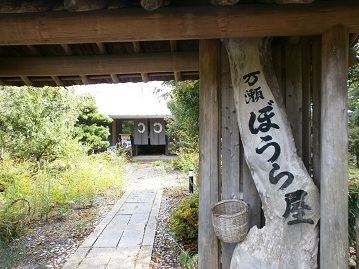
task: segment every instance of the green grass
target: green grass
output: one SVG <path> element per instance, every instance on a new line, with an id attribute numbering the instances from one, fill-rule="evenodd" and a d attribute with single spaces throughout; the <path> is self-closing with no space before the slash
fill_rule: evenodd
<path id="1" fill-rule="evenodd" d="M 79 207 L 89 207 L 94 205 L 96 198 L 102 195 L 111 196 L 121 196 L 123 191 L 124 163 L 123 158 L 114 156 L 107 153 L 86 156 L 79 154 L 66 159 L 59 159 L 51 163 L 45 163 L 40 166 L 36 164 L 28 162 L 17 162 L 13 160 L 5 160 L 0 163 L 0 203 L 0 240 L 7 241 L 22 234 L 29 222 L 36 220 L 45 220 L 55 215 L 64 215 L 68 212 L 70 208 Z"/>

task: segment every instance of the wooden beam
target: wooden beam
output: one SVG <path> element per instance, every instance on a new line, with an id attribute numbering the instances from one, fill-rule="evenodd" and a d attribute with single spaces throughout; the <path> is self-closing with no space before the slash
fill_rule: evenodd
<path id="1" fill-rule="evenodd" d="M 90 84 L 90 82 L 86 75 L 80 75 L 81 81 L 82 79 L 83 84 L 88 85 L 86 84 Z"/>
<path id="2" fill-rule="evenodd" d="M 219 197 L 220 150 L 220 109 L 221 105 L 220 96 L 219 65 L 219 51 L 220 45 L 218 40 L 199 40 L 200 66 L 200 74 L 201 78 L 200 89 L 200 142 L 200 160 L 200 174 L 199 207 L 199 230 L 198 239 L 199 269 L 216 269 L 220 268 L 219 253 L 219 244 L 212 225 L 211 209 L 216 202 L 217 204 Z"/>
<path id="3" fill-rule="evenodd" d="M 135 73 L 158 72 L 191 71 L 195 71 L 199 70 L 198 56 L 198 52 L 176 52 L 174 53 L 153 53 L 110 55 L 84 56 L 48 57 L 25 57 L 27 58 L 13 57 L 9 58 L 5 57 L 0 59 L 1 64 L 0 69 L 0 76 L 17 76 L 21 75 L 30 76 L 62 76 L 78 74 L 94 75 L 99 74 L 122 74 Z"/>
<path id="4" fill-rule="evenodd" d="M 116 74 L 112 74 L 110 75 L 113 82 L 114 83 L 119 83 L 120 82 L 118 76 Z"/>
<path id="5" fill-rule="evenodd" d="M 51 76 L 51 77 L 55 82 L 58 86 L 64 86 L 64 84 L 61 79 L 57 76 Z"/>
<path id="6" fill-rule="evenodd" d="M 148 11 L 152 11 L 160 8 L 169 4 L 170 2 L 170 0 L 141 0 L 140 2 L 142 7 L 146 10 Z"/>
<path id="7" fill-rule="evenodd" d="M 21 76 L 21 78 L 27 86 L 32 86 L 33 84 L 33 82 L 26 76 Z"/>
<path id="8" fill-rule="evenodd" d="M 42 12 L 46 11 L 51 10 L 51 6 L 57 2 L 59 2 L 59 0 L 48 0 L 50 1 L 42 0 L 34 0 L 30 1 L 16 0 L 1 0 L 0 3 L 0 13 L 15 13 L 36 12 Z"/>
<path id="9" fill-rule="evenodd" d="M 72 50 L 68 44 L 61 44 L 61 45 L 64 50 L 66 54 L 72 56 L 70 55 L 74 55 L 73 51 Z"/>
<path id="10" fill-rule="evenodd" d="M 210 0 L 210 3 L 213 5 L 222 5 L 220 6 L 227 5 L 234 5 L 240 1 L 238 0 Z"/>
<path id="11" fill-rule="evenodd" d="M 104 43 L 100 42 L 96 43 L 97 46 L 101 55 L 106 55 L 107 53 L 106 47 L 105 47 Z"/>
<path id="12" fill-rule="evenodd" d="M 133 44 L 134 49 L 135 53 L 141 53 L 143 52 L 140 42 L 136 41 L 137 42 L 132 42 Z M 148 74 L 144 73 L 141 73 L 142 80 L 143 82 L 147 82 L 149 81 Z"/>
<path id="13" fill-rule="evenodd" d="M 82 11 L 86 11 L 102 9 L 107 7 L 107 1 L 89 0 L 85 1 L 81 0 L 64 0 L 64 8 L 72 12 Z"/>
<path id="14" fill-rule="evenodd" d="M 283 36 L 308 35 L 320 35 L 332 26 L 340 23 L 346 25 L 350 33 L 359 32 L 359 2 L 325 1 L 307 5 L 259 5 L 255 4 L 249 5 L 239 5 L 222 7 L 204 6 L 194 8 L 186 7 L 168 7 L 150 13 L 142 9 L 136 9 L 102 10 L 78 14 L 69 12 L 58 12 L 15 14 L 3 14 L 0 18 L 0 45 L 43 44 L 62 44 L 108 42 L 123 42 L 132 41 L 202 39 L 242 37 Z M 130 27 L 122 27 L 124 23 Z"/>
<path id="15" fill-rule="evenodd" d="M 347 30 L 343 25 L 338 25 L 325 32 L 322 37 L 322 107 L 321 130 L 321 164 L 321 199 L 320 256 L 320 267 L 325 269 L 348 268 L 348 153 L 348 105 L 347 88 L 346 84 L 348 79 L 347 70 L 348 52 L 349 40 Z"/>

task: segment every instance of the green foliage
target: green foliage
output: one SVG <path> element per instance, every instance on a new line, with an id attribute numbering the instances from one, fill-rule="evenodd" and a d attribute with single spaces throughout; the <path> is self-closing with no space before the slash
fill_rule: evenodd
<path id="1" fill-rule="evenodd" d="M 123 159 L 112 155 L 108 153 L 98 154 L 89 156 L 84 152 L 77 151 L 67 158 L 60 158 L 53 162 L 46 162 L 39 168 L 34 167 L 34 164 L 30 162 L 19 162 L 12 160 L 5 160 L 0 163 L 0 185 L 4 188 L 0 195 L 0 239 L 5 240 L 15 237 L 22 233 L 27 224 L 32 220 L 47 219 L 50 217 L 66 214 L 72 207 L 85 207 L 92 206 L 95 202 L 96 198 L 105 193 L 109 195 L 117 196 L 122 194 L 123 182 Z"/>
<path id="2" fill-rule="evenodd" d="M 182 82 L 173 82 L 169 83 L 173 88 L 170 94 L 172 99 L 168 102 L 168 106 L 173 116 L 167 120 L 167 134 L 173 141 L 173 150 L 179 157 L 173 162 L 173 166 L 185 172 L 190 170 L 194 170 L 195 174 L 198 174 L 199 166 L 199 86 L 199 81 L 186 81 Z"/>
<path id="3" fill-rule="evenodd" d="M 0 87 L 0 147 L 8 150 L 12 156 L 25 160 L 33 160 L 37 161 L 54 159 L 60 156 L 67 150 L 67 146 L 72 143 L 74 126 L 78 113 L 75 107 L 75 100 L 71 91 L 64 88 L 43 87 L 45 88 L 23 87 Z"/>
<path id="4" fill-rule="evenodd" d="M 188 269 L 194 269 L 198 268 L 198 254 L 196 254 L 192 256 L 186 251 L 184 250 L 182 250 L 178 258 L 178 261 L 180 264 L 181 265 Z"/>
<path id="5" fill-rule="evenodd" d="M 106 115 L 99 113 L 97 106 L 96 107 L 95 97 L 89 94 L 84 94 L 79 96 L 78 108 L 80 112 L 78 119 L 75 126 L 78 134 L 80 137 L 80 142 L 89 146 L 90 148 L 90 152 L 109 146 L 111 144 L 106 140 L 110 134 L 108 125 L 112 122 L 112 119 Z"/>
<path id="6" fill-rule="evenodd" d="M 359 216 L 359 172 L 357 169 L 355 173 L 354 173 L 352 169 L 351 172 L 355 177 L 350 178 L 348 187 L 349 191 L 348 201 L 349 229 L 349 240 L 351 246 L 356 239 L 355 218 Z"/>
<path id="7" fill-rule="evenodd" d="M 171 94 L 171 99 L 168 103 L 168 107 L 172 113 L 172 117 L 167 120 L 167 133 L 174 141 L 173 147 L 176 152 L 179 148 L 186 149 L 191 152 L 198 151 L 199 123 L 199 81 L 185 81 L 183 82 L 172 82 L 173 88 Z"/>
<path id="8" fill-rule="evenodd" d="M 186 198 L 182 201 L 178 207 L 173 210 L 171 217 L 169 220 L 169 224 L 171 229 L 175 234 L 178 237 L 184 240 L 189 240 L 197 242 L 198 234 L 198 191 L 192 195 Z"/>
<path id="9" fill-rule="evenodd" d="M 176 169 L 180 169 L 184 172 L 188 173 L 189 170 L 193 170 L 194 174 L 198 175 L 199 171 L 199 155 L 197 151 L 190 152 L 186 152 L 186 149 L 178 149 L 178 158 L 175 159 L 171 161 L 172 166 Z"/>

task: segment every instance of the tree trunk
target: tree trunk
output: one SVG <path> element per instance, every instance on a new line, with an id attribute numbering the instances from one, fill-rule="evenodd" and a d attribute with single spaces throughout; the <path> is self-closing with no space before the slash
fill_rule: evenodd
<path id="1" fill-rule="evenodd" d="M 318 235 L 319 205 L 319 192 L 297 154 L 291 130 L 279 92 L 278 84 L 272 66 L 270 39 L 248 38 L 246 39 L 234 39 L 224 40 L 230 61 L 232 79 L 237 116 L 246 159 L 262 201 L 266 226 L 261 229 L 254 227 L 250 230 L 245 240 L 238 244 L 234 252 L 231 264 L 231 269 L 284 269 L 293 268 L 300 269 L 317 268 Z"/>

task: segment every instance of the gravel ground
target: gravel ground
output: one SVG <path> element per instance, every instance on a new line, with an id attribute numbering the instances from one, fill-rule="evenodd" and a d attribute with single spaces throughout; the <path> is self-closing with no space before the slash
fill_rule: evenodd
<path id="1" fill-rule="evenodd" d="M 105 197 L 99 197 L 94 207 L 74 209 L 65 216 L 57 216 L 48 220 L 47 222 L 33 222 L 25 234 L 10 244 L 5 246 L 0 245 L 0 268 L 9 269 L 32 269 L 61 268 L 67 260 L 71 254 L 73 254 L 83 241 L 93 230 L 112 208 L 116 201 Z M 167 171 L 165 174 L 161 168 L 153 165 L 151 174 L 156 174 L 160 173 L 166 177 L 167 182 L 162 201 L 158 220 L 151 267 L 160 269 L 165 268 L 172 268 L 177 269 L 182 268 L 178 263 L 177 258 L 181 249 L 187 248 L 186 244 L 180 244 L 173 236 L 169 230 L 167 222 L 170 215 L 170 211 L 182 197 L 186 195 L 185 187 L 178 182 L 178 178 L 184 176 L 176 171 Z M 139 173 L 142 166 L 140 164 L 129 164 L 131 170 L 134 169 Z M 143 166 L 148 170 L 148 163 Z"/>

